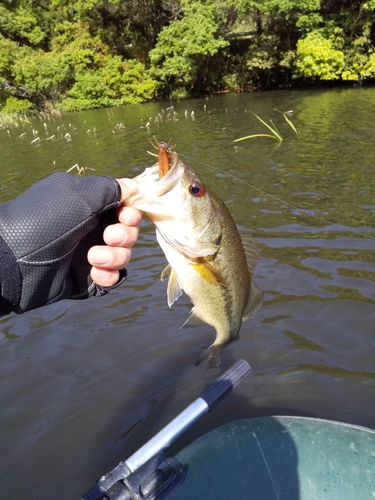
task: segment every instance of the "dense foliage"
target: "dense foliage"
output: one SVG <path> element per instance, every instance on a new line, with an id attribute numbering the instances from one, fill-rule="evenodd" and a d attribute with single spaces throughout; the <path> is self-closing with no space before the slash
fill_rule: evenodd
<path id="1" fill-rule="evenodd" d="M 175 95 L 202 95 L 216 91 L 280 87 L 325 81 L 349 81 L 358 82 L 375 77 L 375 0 L 87 0 L 3 0 L 0 6 L 0 111 L 5 112 L 61 108 L 67 111 L 140 102 Z"/>

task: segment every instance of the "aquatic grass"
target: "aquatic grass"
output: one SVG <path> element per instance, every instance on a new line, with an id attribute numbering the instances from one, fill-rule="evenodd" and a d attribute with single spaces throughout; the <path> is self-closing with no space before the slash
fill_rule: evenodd
<path id="1" fill-rule="evenodd" d="M 253 134 L 243 137 L 234 140 L 233 142 L 238 142 L 252 138 L 261 137 L 266 137 L 271 139 L 276 140 L 280 143 L 284 140 L 280 133 L 273 121 L 270 119 L 271 126 L 266 122 L 259 116 L 255 113 L 251 111 L 252 114 L 266 127 L 270 130 L 271 134 Z M 282 112 L 276 109 L 280 113 L 282 114 L 288 124 L 298 136 L 297 130 L 292 121 L 288 118 L 287 113 Z"/>
<path id="2" fill-rule="evenodd" d="M 35 115 L 41 120 L 49 120 L 62 117 L 63 115 L 63 110 L 59 108 L 53 108 L 46 111 L 40 111 Z"/>
<path id="3" fill-rule="evenodd" d="M 282 142 L 282 137 L 271 119 L 270 121 L 272 125 L 272 126 L 267 123 L 261 118 L 256 114 L 253 112 L 251 112 L 256 118 L 272 132 L 272 136 L 271 134 L 254 134 L 236 139 L 232 142 L 238 142 L 252 138 L 261 137 L 266 137 Z"/>
<path id="4" fill-rule="evenodd" d="M 40 120 L 53 120 L 62 116 L 63 113 L 62 110 L 54 108 L 48 111 L 44 111 L 36 112 L 35 110 L 23 111 L 16 111 L 8 112 L 0 111 L 0 129 L 8 129 L 12 127 L 18 128 L 21 125 L 27 124 L 31 124 L 30 118 L 36 118 Z"/>
<path id="5" fill-rule="evenodd" d="M 17 127 L 21 124 L 25 124 L 26 123 L 30 124 L 28 117 L 25 113 L 18 113 L 14 112 L 10 113 L 6 113 L 2 112 L 1 114 L 0 112 L 0 129 L 5 129 L 11 127 Z"/>
<path id="6" fill-rule="evenodd" d="M 75 169 L 77 170 L 77 174 L 78 176 L 82 176 L 86 174 L 86 171 L 90 170 L 91 171 L 95 171 L 95 169 L 88 167 L 81 167 L 77 164 L 75 164 L 66 171 L 66 173 L 70 173 L 71 172 Z"/>
<path id="7" fill-rule="evenodd" d="M 283 112 L 277 109 L 274 110 L 278 111 L 282 115 L 288 124 L 295 133 L 297 136 L 298 134 L 298 132 L 295 126 L 292 121 L 287 117 L 288 113 L 292 113 L 292 111 L 290 112 Z"/>

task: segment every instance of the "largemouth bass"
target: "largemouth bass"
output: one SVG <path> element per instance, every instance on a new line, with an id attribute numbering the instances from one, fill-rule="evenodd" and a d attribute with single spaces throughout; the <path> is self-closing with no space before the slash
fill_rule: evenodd
<path id="1" fill-rule="evenodd" d="M 251 238 L 241 238 L 235 223 L 225 204 L 203 183 L 193 168 L 185 164 L 176 153 L 169 150 L 164 146 L 162 166 L 159 153 L 159 162 L 134 178 L 138 185 L 138 193 L 126 200 L 125 204 L 146 212 L 155 225 L 157 239 L 169 263 L 162 273 L 161 280 L 169 280 L 167 290 L 167 299 L 169 307 L 180 297 L 183 291 L 188 295 L 194 306 L 187 320 L 181 327 L 186 328 L 208 324 L 216 329 L 216 340 L 200 357 L 195 364 L 197 365 L 207 358 L 207 369 L 220 366 L 222 349 L 239 338 L 239 333 L 242 323 L 256 313 L 263 301 L 263 294 L 252 279 L 252 275 L 257 255 L 255 243 Z M 165 154 L 168 153 L 169 165 L 166 173 Z"/>

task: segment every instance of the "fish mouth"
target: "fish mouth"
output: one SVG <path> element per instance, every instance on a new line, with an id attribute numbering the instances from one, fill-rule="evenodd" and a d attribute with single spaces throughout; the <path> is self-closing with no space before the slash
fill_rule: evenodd
<path id="1" fill-rule="evenodd" d="M 184 170 L 184 165 L 179 158 L 178 153 L 172 152 L 172 165 L 169 171 L 160 179 L 159 167 L 158 163 L 144 170 L 141 174 L 134 178 L 138 186 L 138 192 L 134 195 L 124 201 L 125 206 L 131 206 L 152 215 L 157 215 L 163 217 L 169 217 L 165 212 L 165 207 L 162 201 L 162 196 L 172 190 L 174 186 L 178 183 Z"/>
<path id="2" fill-rule="evenodd" d="M 171 190 L 180 179 L 182 174 L 184 170 L 184 164 L 180 159 L 177 153 L 173 152 L 171 153 L 173 162 L 171 167 L 169 171 L 161 178 L 157 181 L 157 195 L 162 196 Z"/>

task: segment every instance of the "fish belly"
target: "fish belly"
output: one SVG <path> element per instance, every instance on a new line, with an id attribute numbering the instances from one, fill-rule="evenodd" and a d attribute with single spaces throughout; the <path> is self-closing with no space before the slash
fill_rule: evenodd
<path id="1" fill-rule="evenodd" d="M 194 267 L 193 262 L 178 252 L 169 245 L 157 231 L 158 241 L 171 267 L 177 276 L 180 287 L 190 299 L 194 306 L 193 313 L 197 316 L 204 322 L 215 328 L 217 335 L 215 343 L 219 344 L 226 343 L 232 339 L 229 337 L 236 337 L 240 328 L 242 320 L 242 310 L 237 312 L 237 315 L 233 313 L 232 295 L 230 286 L 225 287 L 219 284 L 211 284 L 204 280 Z"/>

